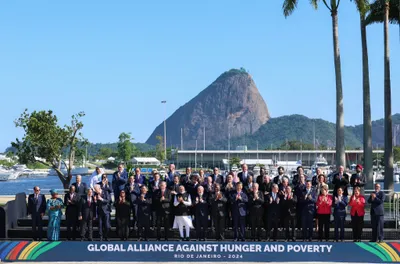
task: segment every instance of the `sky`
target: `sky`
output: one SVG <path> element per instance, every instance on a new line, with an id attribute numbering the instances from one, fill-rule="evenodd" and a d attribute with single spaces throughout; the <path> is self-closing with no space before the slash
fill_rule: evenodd
<path id="1" fill-rule="evenodd" d="M 73 113 L 85 111 L 83 134 L 92 143 L 117 142 L 120 132 L 131 132 L 136 142 L 145 142 L 156 126 L 164 120 L 164 107 L 160 101 L 167 100 L 166 112 L 168 116 L 208 86 L 222 73 L 232 68 L 244 67 L 250 72 L 273 117 L 296 114 L 335 122 L 335 82 L 330 12 L 321 4 L 319 10 L 313 10 L 308 1 L 300 1 L 298 8 L 290 17 L 284 18 L 282 11 L 282 1 L 272 0 L 218 0 L 189 1 L 185 0 L 159 1 L 104 0 L 38 1 L 0 1 L 0 152 L 10 145 L 11 141 L 23 136 L 23 131 L 15 126 L 13 122 L 25 110 L 53 110 L 58 117 L 61 125 L 68 123 Z M 362 124 L 362 73 L 359 17 L 352 1 L 342 1 L 339 12 L 339 33 L 343 80 L 345 125 Z M 384 110 L 383 97 L 383 24 L 368 26 L 368 42 L 370 65 L 372 120 L 383 118 Z M 391 25 L 390 35 L 393 113 L 399 113 L 400 83 L 400 51 L 399 28 Z"/>

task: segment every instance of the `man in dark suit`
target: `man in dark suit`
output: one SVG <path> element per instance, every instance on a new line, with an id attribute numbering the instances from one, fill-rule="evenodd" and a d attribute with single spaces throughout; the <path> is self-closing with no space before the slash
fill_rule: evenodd
<path id="1" fill-rule="evenodd" d="M 123 164 L 119 164 L 118 166 L 118 170 L 115 172 L 114 172 L 112 180 L 112 186 L 114 194 L 114 200 L 115 202 L 118 201 L 119 197 L 119 192 L 124 189 L 126 184 L 128 180 L 128 174 L 126 170 L 124 168 Z"/>
<path id="2" fill-rule="evenodd" d="M 111 198 L 108 192 L 103 192 L 101 188 L 100 187 L 96 188 L 95 186 L 96 195 L 95 193 L 94 199 L 96 203 L 97 209 L 97 214 L 99 221 L 99 231 L 100 241 L 104 241 L 102 240 L 109 241 L 108 237 L 108 233 L 110 229 L 110 215 L 111 211 L 109 205 Z"/>
<path id="3" fill-rule="evenodd" d="M 234 241 L 238 241 L 240 239 L 241 241 L 245 241 L 245 232 L 247 208 L 248 198 L 246 194 L 242 191 L 244 185 L 240 182 L 236 184 L 236 192 L 233 192 L 231 195 L 232 215 L 233 221 Z"/>
<path id="4" fill-rule="evenodd" d="M 76 182 L 72 184 L 75 188 L 75 192 L 80 196 L 86 195 L 87 191 L 87 187 L 86 183 L 82 182 L 82 178 L 81 175 L 77 175 L 76 178 Z"/>
<path id="5" fill-rule="evenodd" d="M 333 196 L 337 196 L 337 190 L 338 188 L 342 188 L 344 197 L 345 196 L 349 196 L 348 195 L 349 175 L 348 174 L 344 172 L 344 167 L 340 165 L 339 170 L 335 175 L 334 173 L 332 183 L 334 186 Z"/>
<path id="6" fill-rule="evenodd" d="M 207 195 L 204 191 L 204 190 L 203 186 L 199 186 L 197 189 L 197 195 L 195 196 L 194 203 L 194 213 L 195 217 L 196 233 L 197 239 L 201 241 L 205 241 L 206 239 L 206 233 L 208 226 L 208 215 L 209 217 L 208 200 Z"/>
<path id="7" fill-rule="evenodd" d="M 306 179 L 306 176 L 304 174 L 304 170 L 302 166 L 298 166 L 296 170 L 297 172 L 298 173 L 294 175 L 292 181 L 292 185 L 295 187 L 299 184 L 300 180 L 300 178 L 303 174 Z"/>
<path id="8" fill-rule="evenodd" d="M 261 190 L 261 186 L 264 181 L 264 176 L 267 175 L 266 169 L 263 167 L 261 167 L 260 170 L 260 174 L 261 175 L 257 176 L 256 181 L 259 185 L 259 186 Z"/>
<path id="9" fill-rule="evenodd" d="M 150 222 L 151 212 L 152 200 L 151 196 L 148 192 L 148 190 L 147 186 L 143 185 L 142 185 L 140 191 L 141 189 L 141 193 L 137 200 L 137 204 L 138 228 L 139 241 L 145 239 L 143 240 L 148 241 L 148 238 L 150 234 Z M 143 231 L 144 228 L 144 233 Z"/>
<path id="10" fill-rule="evenodd" d="M 215 186 L 215 192 L 210 195 L 209 198 L 209 202 L 211 206 L 211 218 L 215 229 L 216 239 L 218 241 L 225 240 L 224 235 L 226 216 L 227 212 L 226 211 L 226 207 L 227 199 L 221 190 L 221 188 L 220 184 L 216 183 Z"/>
<path id="11" fill-rule="evenodd" d="M 204 189 L 204 190 L 208 195 L 212 194 L 215 190 L 215 186 L 214 185 L 212 176 L 209 176 L 205 178 L 205 181 L 203 185 Z"/>
<path id="12" fill-rule="evenodd" d="M 166 182 L 162 181 L 159 185 L 160 189 L 156 190 L 153 195 L 153 205 L 156 212 L 157 232 L 157 240 L 159 241 L 161 238 L 161 227 L 165 228 L 164 229 L 164 236 L 166 241 L 168 241 L 169 235 L 170 222 L 171 206 L 171 199 L 172 201 L 171 191 L 166 188 Z"/>
<path id="13" fill-rule="evenodd" d="M 384 224 L 384 206 L 385 196 L 384 192 L 380 190 L 380 184 L 375 184 L 375 191 L 371 193 L 367 203 L 371 204 L 370 214 L 371 214 L 372 233 L 372 237 L 371 242 L 383 242 L 384 236 L 383 230 Z"/>
<path id="14" fill-rule="evenodd" d="M 139 184 L 140 186 L 145 185 L 147 185 L 146 177 L 145 176 L 141 174 L 141 169 L 139 168 L 135 168 L 135 182 Z"/>
<path id="15" fill-rule="evenodd" d="M 306 186 L 305 177 L 304 175 L 299 177 L 299 184 L 295 187 L 294 188 L 294 193 L 297 198 L 296 213 L 296 225 L 297 229 L 301 229 L 302 227 L 302 215 L 303 207 L 305 206 L 304 199 L 301 199 L 301 197 L 303 197 Z"/>
<path id="16" fill-rule="evenodd" d="M 140 194 L 140 188 L 138 184 L 136 183 L 135 182 L 135 178 L 133 175 L 129 177 L 128 182 L 125 186 L 126 199 L 128 200 L 131 206 L 131 211 L 133 218 L 132 225 L 132 229 L 134 229 L 137 222 L 137 204 L 136 202 L 137 198 Z"/>
<path id="17" fill-rule="evenodd" d="M 180 173 L 175 170 L 175 166 L 174 164 L 170 164 L 169 167 L 168 174 L 167 172 L 166 179 L 167 183 L 170 184 L 174 181 L 174 177 L 177 176 L 178 176 L 179 179 L 180 177 Z"/>
<path id="18" fill-rule="evenodd" d="M 217 167 L 216 166 L 213 170 L 213 174 L 210 175 L 212 178 L 213 183 L 217 183 L 221 185 L 222 184 L 224 183 L 224 179 L 223 174 L 222 176 L 219 172 L 219 168 Z"/>
<path id="19" fill-rule="evenodd" d="M 289 239 L 294 242 L 296 238 L 295 237 L 295 226 L 296 212 L 296 208 L 297 200 L 295 196 L 293 196 L 291 186 L 287 186 L 285 190 L 285 192 L 283 196 L 281 196 L 281 201 L 282 205 L 281 206 L 282 210 L 281 211 L 281 215 L 284 220 L 285 234 L 286 241 L 289 241 Z M 291 228 L 291 232 L 289 232 L 290 227 Z"/>
<path id="20" fill-rule="evenodd" d="M 307 180 L 306 187 L 303 191 L 302 195 L 298 198 L 300 202 L 302 204 L 301 219 L 302 223 L 303 239 L 304 242 L 307 238 L 310 242 L 312 241 L 313 227 L 313 219 L 315 214 L 317 197 L 316 193 L 314 189 L 312 189 L 312 182 Z"/>
<path id="21" fill-rule="evenodd" d="M 248 171 L 248 167 L 247 164 L 242 164 L 242 172 L 238 173 L 238 176 L 240 180 L 243 184 L 247 183 L 247 179 L 249 175 L 254 176 L 252 172 Z"/>
<path id="22" fill-rule="evenodd" d="M 268 229 L 266 234 L 267 238 L 267 241 L 270 241 L 270 236 L 272 228 L 274 229 L 272 237 L 273 241 L 276 241 L 277 236 L 278 226 L 279 223 L 281 210 L 280 209 L 280 198 L 278 193 L 279 189 L 278 185 L 274 183 L 272 186 L 272 190 L 270 194 L 268 195 L 266 200 L 269 204 L 268 205 Z"/>
<path id="23" fill-rule="evenodd" d="M 81 196 L 80 202 L 79 219 L 81 222 L 81 241 L 83 241 L 86 235 L 87 230 L 88 232 L 88 239 L 89 241 L 93 241 L 93 221 L 96 215 L 96 203 L 93 196 L 93 190 L 89 188 L 87 191 L 87 195 Z"/>
<path id="24" fill-rule="evenodd" d="M 356 173 L 353 174 L 350 179 L 350 184 L 353 189 L 358 186 L 359 188 L 360 186 L 361 194 L 364 194 L 364 186 L 365 186 L 367 182 L 366 175 L 362 173 L 363 169 L 363 168 L 359 163 L 356 167 Z"/>
<path id="25" fill-rule="evenodd" d="M 33 187 L 34 194 L 30 194 L 28 197 L 28 215 L 31 215 L 32 219 L 32 230 L 33 240 L 37 241 L 38 240 L 42 240 L 43 224 L 43 223 L 42 219 L 45 213 L 46 209 L 46 199 L 44 195 L 40 193 L 40 187 L 38 186 Z"/>
<path id="26" fill-rule="evenodd" d="M 284 176 L 288 177 L 284 174 L 284 169 L 281 165 L 277 170 L 278 170 L 278 175 L 273 178 L 273 183 L 274 183 L 278 185 L 282 183 L 282 180 Z"/>
<path id="27" fill-rule="evenodd" d="M 66 205 L 66 212 L 65 210 L 67 229 L 67 239 L 70 240 L 74 240 L 76 239 L 77 227 L 79 223 L 78 220 L 80 196 L 75 192 L 75 186 L 71 185 L 69 189 L 69 191 L 64 197 L 64 205 Z M 72 228 L 72 232 L 71 234 L 71 230 Z"/>
<path id="28" fill-rule="evenodd" d="M 187 185 L 191 183 L 192 168 L 191 167 L 187 167 L 186 169 L 186 173 L 182 175 L 180 175 L 180 183 L 186 187 Z"/>
<path id="29" fill-rule="evenodd" d="M 252 192 L 249 192 L 249 198 L 248 196 L 249 201 L 251 226 L 251 234 L 252 238 L 255 242 L 256 239 L 261 242 L 261 232 L 263 213 L 264 196 L 262 192 L 260 191 L 259 190 L 259 184 L 254 182 Z"/>

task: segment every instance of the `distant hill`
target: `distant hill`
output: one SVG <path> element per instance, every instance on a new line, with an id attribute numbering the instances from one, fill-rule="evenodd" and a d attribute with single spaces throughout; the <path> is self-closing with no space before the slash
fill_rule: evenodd
<path id="1" fill-rule="evenodd" d="M 317 145 L 322 145 L 334 148 L 336 135 L 335 124 L 321 119 L 311 119 L 301 115 L 290 115 L 270 119 L 267 123 L 260 127 L 258 131 L 252 135 L 248 135 L 231 138 L 231 146 L 247 145 L 249 149 L 255 149 L 258 141 L 259 149 L 270 148 L 272 143 L 274 149 L 287 141 L 301 141 L 311 144 L 313 143 L 313 127 L 315 123 L 315 136 Z M 363 137 L 363 125 L 345 126 L 345 143 L 346 147 L 357 148 L 362 147 Z M 384 120 L 380 119 L 372 122 L 372 129 L 373 145 L 383 147 L 384 141 L 383 126 Z M 227 138 L 215 144 L 211 148 L 220 149 L 227 149 Z M 400 124 L 400 113 L 393 115 L 393 125 Z M 400 143 L 400 135 L 396 142 Z"/>
<path id="2" fill-rule="evenodd" d="M 246 134 L 253 134 L 263 125 L 267 122 L 270 117 L 267 106 L 251 76 L 243 69 L 233 69 L 224 73 L 220 76 L 210 85 L 187 103 L 176 110 L 167 120 L 167 146 L 181 146 L 181 127 L 183 130 L 183 144 L 185 149 L 190 148 L 194 148 L 197 140 L 200 147 L 203 137 L 203 128 L 206 127 L 206 136 L 208 144 L 213 144 L 227 138 L 229 125 L 230 123 L 232 137 L 239 137 Z M 164 127 L 162 122 L 150 136 L 146 142 L 147 144 L 156 145 L 157 143 L 156 136 L 165 134 L 163 131 Z"/>

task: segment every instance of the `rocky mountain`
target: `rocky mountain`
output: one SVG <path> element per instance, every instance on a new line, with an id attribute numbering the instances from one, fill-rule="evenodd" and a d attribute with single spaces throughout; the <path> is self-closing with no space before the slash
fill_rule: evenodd
<path id="1" fill-rule="evenodd" d="M 184 149 L 190 149 L 194 148 L 197 139 L 199 148 L 201 148 L 203 140 L 203 129 L 205 128 L 207 147 L 214 146 L 216 143 L 226 139 L 230 130 L 231 137 L 239 137 L 245 135 L 252 135 L 271 118 L 266 104 L 259 92 L 251 76 L 243 69 L 233 69 L 224 73 L 220 76 L 210 85 L 187 103 L 175 111 L 167 120 L 167 146 L 181 147 L 181 127 L 183 130 L 183 143 Z M 155 145 L 158 143 L 156 137 L 159 135 L 163 136 L 163 122 L 153 132 L 146 142 L 148 144 Z"/>

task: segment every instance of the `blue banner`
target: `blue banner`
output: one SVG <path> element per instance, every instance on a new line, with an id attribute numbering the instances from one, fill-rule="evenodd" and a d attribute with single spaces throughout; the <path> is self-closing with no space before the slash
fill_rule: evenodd
<path id="1" fill-rule="evenodd" d="M 0 243 L 0 261 L 44 261 L 48 262 L 65 261 L 101 261 L 120 262 L 127 261 L 144 262 L 148 261 L 159 262 L 207 262 L 297 262 L 301 261 L 312 262 L 344 262 L 379 263 L 385 262 L 400 263 L 400 243 L 318 243 L 314 242 L 304 243 L 288 242 L 290 243 L 214 242 L 109 242 L 57 242 L 5 241 Z"/>

